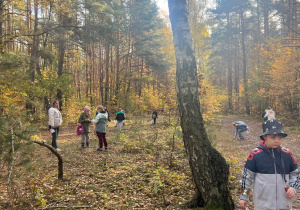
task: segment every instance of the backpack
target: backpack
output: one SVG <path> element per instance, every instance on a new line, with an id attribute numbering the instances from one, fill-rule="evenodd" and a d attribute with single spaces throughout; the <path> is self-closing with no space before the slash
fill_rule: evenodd
<path id="1" fill-rule="evenodd" d="M 84 128 L 80 123 L 77 127 L 77 135 L 82 135 L 84 132 Z"/>

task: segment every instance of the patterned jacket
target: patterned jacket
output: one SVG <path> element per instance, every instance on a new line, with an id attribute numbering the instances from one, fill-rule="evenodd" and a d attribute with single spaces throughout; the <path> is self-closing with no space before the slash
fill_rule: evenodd
<path id="1" fill-rule="evenodd" d="M 243 190 L 250 190 L 253 182 L 253 200 L 255 209 L 277 210 L 282 209 L 292 209 L 292 199 L 287 198 L 285 194 L 285 186 L 292 187 L 295 192 L 296 193 L 300 186 L 299 169 L 293 156 L 287 148 L 279 147 L 274 149 L 266 148 L 263 140 L 262 143 L 250 153 L 244 168 L 241 184 Z M 240 199 L 248 201 L 248 194 L 241 194 Z"/>

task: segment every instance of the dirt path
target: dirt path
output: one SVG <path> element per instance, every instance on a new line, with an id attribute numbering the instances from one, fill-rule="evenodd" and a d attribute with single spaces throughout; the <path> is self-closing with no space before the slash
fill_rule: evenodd
<path id="1" fill-rule="evenodd" d="M 246 135 L 246 132 L 242 133 L 246 140 L 242 141 L 237 141 L 239 149 L 242 151 L 247 155 L 258 145 L 259 145 L 260 141 L 259 135 L 263 132 L 262 131 L 261 121 L 247 120 L 242 119 L 237 116 L 226 116 L 222 118 L 222 127 L 227 131 L 232 134 L 233 137 L 234 133 L 234 128 L 232 124 L 235 120 L 236 121 L 240 120 L 245 122 L 250 128 L 250 133 Z M 295 158 L 297 163 L 299 167 L 300 165 L 300 135 L 299 128 L 291 127 L 284 127 L 284 131 L 289 135 L 283 141 L 282 146 L 287 148 L 291 151 Z M 293 209 L 295 209 L 299 210 L 300 208 L 300 191 L 298 191 L 296 199 L 293 202 Z"/>

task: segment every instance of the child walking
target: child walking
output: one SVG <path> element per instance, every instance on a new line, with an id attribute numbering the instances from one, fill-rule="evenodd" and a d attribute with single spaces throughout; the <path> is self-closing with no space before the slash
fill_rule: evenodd
<path id="1" fill-rule="evenodd" d="M 91 119 L 90 110 L 89 106 L 86 105 L 83 110 L 83 111 L 80 116 L 78 120 L 78 122 L 82 125 L 84 129 L 84 133 L 82 134 L 81 135 L 81 143 L 82 149 L 85 148 L 85 141 L 86 143 L 86 147 L 89 147 L 89 139 L 90 127 Z"/>
<path id="2" fill-rule="evenodd" d="M 288 135 L 282 130 L 282 126 L 280 122 L 276 120 L 268 120 L 263 123 L 263 133 L 259 136 L 262 140 L 261 144 L 252 151 L 249 156 L 245 165 L 241 182 L 241 186 L 242 192 L 239 203 L 242 209 L 246 209 L 249 201 L 248 196 L 252 184 L 253 182 L 253 194 L 254 210 L 284 210 L 292 208 L 292 198 L 295 197 L 297 190 L 300 186 L 299 169 L 293 156 L 289 150 L 280 146 L 284 137 Z"/>
<path id="3" fill-rule="evenodd" d="M 116 122 L 118 128 L 119 128 L 120 131 L 122 129 L 125 118 L 125 115 L 121 108 L 120 109 L 119 107 L 118 112 L 116 116 L 115 120 L 117 120 L 117 124 Z"/>
<path id="4" fill-rule="evenodd" d="M 102 105 L 101 105 L 97 107 L 97 110 L 98 114 L 97 114 L 95 119 L 91 120 L 93 121 L 91 122 L 95 124 L 94 128 L 94 132 L 97 136 L 99 141 L 99 148 L 96 149 L 96 151 L 103 151 L 103 143 L 105 147 L 105 150 L 108 150 L 108 146 L 106 136 L 106 130 L 108 118 L 108 114 L 107 113 Z"/>

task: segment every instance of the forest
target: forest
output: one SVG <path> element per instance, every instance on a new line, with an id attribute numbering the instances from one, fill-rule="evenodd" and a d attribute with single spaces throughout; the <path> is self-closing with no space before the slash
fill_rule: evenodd
<path id="1" fill-rule="evenodd" d="M 207 149 L 214 154 L 225 156 L 226 162 L 234 171 L 225 166 L 224 170 L 230 170 L 229 179 L 230 193 L 235 196 L 241 166 L 235 162 L 243 161 L 218 150 L 229 145 L 221 145 L 219 135 L 229 136 L 229 129 L 222 128 L 224 119 L 243 118 L 252 122 L 260 122 L 264 110 L 269 106 L 276 112 L 276 117 L 291 129 L 293 139 L 299 136 L 300 110 L 300 47 L 299 0 L 169 0 L 169 12 L 160 9 L 154 0 L 0 0 L 0 177 L 1 195 L 0 209 L 17 209 L 54 208 L 59 199 L 68 200 L 58 196 L 57 167 L 55 156 L 45 153 L 46 149 L 35 144 L 34 140 L 49 143 L 51 139 L 48 127 L 48 111 L 54 100 L 58 100 L 65 130 L 61 140 L 66 147 L 63 155 L 64 169 L 68 171 L 64 183 L 65 194 L 72 196 L 78 193 L 75 185 L 88 186 L 72 179 L 72 175 L 77 177 L 75 164 L 85 167 L 83 162 L 77 162 L 81 155 L 91 162 L 100 161 L 108 176 L 111 171 L 109 165 L 117 171 L 130 170 L 130 164 L 120 168 L 112 161 L 122 152 L 119 163 L 124 165 L 124 159 L 129 159 L 131 163 L 145 161 L 143 167 L 126 175 L 132 178 L 133 173 L 141 174 L 137 189 L 133 195 L 138 197 L 138 191 L 148 195 L 149 202 L 140 201 L 128 200 L 127 195 L 117 193 L 122 189 L 131 190 L 117 183 L 105 185 L 114 189 L 112 198 L 107 191 L 94 194 L 90 191 L 92 200 L 76 200 L 70 205 L 66 202 L 58 208 L 135 209 L 179 207 L 175 197 L 167 199 L 165 195 L 176 194 L 183 199 L 180 204 L 193 197 L 193 185 L 198 186 L 193 169 L 200 165 L 191 165 L 192 171 L 187 167 L 192 162 L 186 157 L 190 155 L 188 132 L 194 133 L 203 142 L 209 141 L 212 147 Z M 98 158 L 86 151 L 73 155 L 78 149 L 79 141 L 75 134 L 78 118 L 85 105 L 90 106 L 93 117 L 98 105 L 104 105 L 113 116 L 120 107 L 125 111 L 128 120 L 123 133 L 117 132 L 111 122 L 108 127 L 108 137 L 114 146 L 111 157 L 106 154 Z M 93 200 L 98 194 L 117 202 L 106 204 Z M 159 112 L 158 125 L 150 125 L 151 115 L 154 110 Z M 194 60 L 195 65 L 179 71 L 185 64 L 180 63 L 181 58 L 187 58 L 187 63 Z M 90 170 L 94 173 L 85 175 L 93 179 L 100 175 L 95 172 L 98 165 L 92 165 Z M 181 189 L 189 193 L 184 195 L 171 183 L 179 180 Z M 181 97 L 188 86 L 195 97 Z M 152 188 L 142 191 L 142 179 L 151 184 Z M 185 19 L 182 29 L 174 30 L 174 24 Z M 173 15 L 172 11 L 185 11 L 186 17 Z M 146 167 L 152 167 L 156 174 L 151 179 Z M 51 171 L 47 169 L 43 175 L 38 170 L 50 164 Z M 189 31 L 191 42 L 179 30 Z M 40 161 L 36 157 L 50 158 L 52 163 Z M 194 69 L 187 77 L 192 80 L 183 80 L 182 75 Z M 195 116 L 199 116 L 199 123 L 194 123 Z M 198 126 L 200 133 L 190 128 Z M 99 183 L 94 180 L 93 184 L 96 189 Z M 88 193 L 79 187 L 82 195 Z M 191 83 L 195 84 L 196 89 L 190 88 Z M 185 111 L 190 108 L 195 115 Z M 97 137 L 91 137 L 95 144 Z M 185 50 L 181 55 L 178 50 Z M 157 196 L 157 201 L 150 200 Z"/>

